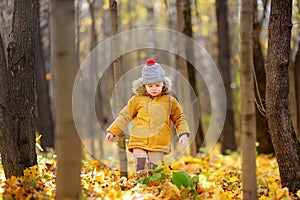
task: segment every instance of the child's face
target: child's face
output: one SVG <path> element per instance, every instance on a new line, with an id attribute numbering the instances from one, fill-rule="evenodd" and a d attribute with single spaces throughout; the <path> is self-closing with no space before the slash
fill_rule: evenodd
<path id="1" fill-rule="evenodd" d="M 163 84 L 164 86 L 163 82 L 158 82 L 160 83 L 147 84 L 145 85 L 147 93 L 151 95 L 152 96 L 157 96 L 162 92 Z"/>

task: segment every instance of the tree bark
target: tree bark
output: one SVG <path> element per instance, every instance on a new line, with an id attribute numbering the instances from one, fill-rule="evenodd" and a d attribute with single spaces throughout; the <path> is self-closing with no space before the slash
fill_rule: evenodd
<path id="1" fill-rule="evenodd" d="M 96 5 L 96 1 L 94 0 L 88 0 L 89 8 L 91 18 L 90 37 L 91 35 L 90 47 L 90 51 L 95 50 L 93 51 L 97 51 L 97 48 L 95 48 L 98 42 L 98 37 L 96 27 L 96 19 L 95 15 Z M 96 138 L 98 133 L 94 131 L 93 125 L 91 125 L 90 127 L 89 125 L 89 130 L 85 130 L 89 133 L 90 136 L 89 136 L 91 143 L 91 151 L 90 153 L 94 155 L 96 154 Z M 98 57 L 95 57 L 95 56 L 91 58 L 91 64 L 92 66 L 96 66 L 97 64 Z M 103 99 L 97 99 L 96 102 L 95 101 L 97 108 L 99 105 L 97 104 L 101 104 L 102 100 Z M 99 81 L 95 77 L 90 80 L 91 82 L 95 82 Z M 101 97 L 98 93 L 99 93 L 99 90 L 96 90 L 96 96 Z M 89 117 L 87 118 L 87 122 L 90 122 Z M 90 88 L 86 88 L 86 90 L 90 90 Z M 101 142 L 100 145 L 102 145 Z"/>
<path id="2" fill-rule="evenodd" d="M 7 81 L 6 80 L 7 63 L 4 46 L 3 43 L 4 43 L 2 37 L 2 33 L 0 30 L 0 153 L 3 153 L 4 144 L 3 146 L 2 141 L 4 141 L 4 134 L 6 131 L 5 111 L 6 97 L 6 91 L 5 86 Z"/>
<path id="3" fill-rule="evenodd" d="M 36 95 L 35 91 L 36 87 L 34 68 L 35 64 L 35 39 L 38 23 L 38 4 L 37 0 L 30 0 L 26 1 L 16 0 L 14 2 L 13 23 L 12 30 L 10 34 L 7 51 L 7 57 L 8 61 L 6 66 L 5 53 L 2 43 L 1 58 L 1 62 L 5 64 L 1 66 L 1 82 L 6 86 L 2 88 L 0 113 L 1 117 L 1 141 L 0 150 L 6 179 L 12 176 L 19 176 L 23 175 L 23 170 L 29 167 L 37 164 L 37 158 L 35 150 L 36 112 Z"/>
<path id="4" fill-rule="evenodd" d="M 81 191 L 80 180 L 81 158 L 81 143 L 76 131 L 72 113 L 72 90 L 78 66 L 75 49 L 75 33 L 74 0 L 67 0 L 63 1 L 57 0 L 52 0 L 51 32 L 52 52 L 52 58 L 54 77 L 54 102 L 55 124 L 55 145 L 57 156 L 57 163 L 58 167 L 57 171 L 56 184 L 57 188 L 56 193 L 56 199 L 79 199 Z"/>
<path id="5" fill-rule="evenodd" d="M 264 58 L 262 50 L 260 41 L 261 25 L 262 22 L 258 19 L 257 1 L 253 1 L 254 6 L 253 31 L 253 56 L 255 75 L 254 73 L 255 79 L 255 85 L 254 89 L 256 106 L 256 139 L 259 144 L 257 148 L 258 153 L 270 154 L 274 153 L 274 149 L 271 141 L 271 137 L 268 128 L 267 121 L 265 115 L 265 101 L 266 79 L 266 75 L 264 65 Z"/>
<path id="6" fill-rule="evenodd" d="M 279 167 L 282 187 L 288 187 L 290 191 L 295 192 L 300 189 L 300 145 L 292 125 L 291 115 L 289 107 L 288 95 L 289 91 L 289 67 L 290 50 L 291 32 L 292 24 L 291 20 L 292 12 L 292 0 L 287 1 L 283 0 L 274 1 L 272 0 L 268 31 L 268 48 L 266 61 L 265 65 L 266 69 L 266 108 L 267 118 L 275 153 Z"/>
<path id="7" fill-rule="evenodd" d="M 293 72 L 295 76 L 294 83 L 293 83 L 290 85 L 294 84 L 295 86 L 295 90 L 296 108 L 296 118 L 297 122 L 296 122 L 298 126 L 297 125 L 297 129 L 295 129 L 298 140 L 300 141 L 300 76 L 299 78 L 300 70 L 300 41 L 298 41 L 298 48 L 295 57 L 294 64 L 293 62 L 294 67 Z M 297 27 L 297 35 L 298 39 L 300 35 L 300 28 L 298 25 Z M 298 10 L 298 16 L 300 13 L 300 3 L 297 4 Z"/>
<path id="8" fill-rule="evenodd" d="M 296 75 L 295 78 L 295 86 L 296 104 L 297 119 L 298 129 L 296 131 L 297 138 L 300 139 L 300 77 L 298 76 L 300 73 L 300 43 L 299 41 L 298 48 L 294 63 L 294 74 Z M 300 32 L 300 31 L 299 31 L 298 36 L 299 38 Z"/>
<path id="9" fill-rule="evenodd" d="M 221 136 L 222 145 L 221 150 L 221 154 L 228 154 L 228 150 L 233 151 L 237 150 L 235 138 L 234 134 L 235 132 L 235 127 L 233 114 L 232 95 L 231 85 L 230 62 L 230 56 L 229 35 L 229 31 L 227 17 L 227 0 L 216 0 L 216 8 L 217 22 L 218 28 L 217 26 L 218 38 L 219 38 L 218 43 L 218 51 L 219 49 L 218 58 L 218 66 L 222 76 L 225 88 L 226 94 L 226 116 L 224 125 Z"/>
<path id="10" fill-rule="evenodd" d="M 41 6 L 40 13 L 40 24 L 41 40 L 44 58 L 44 62 L 46 71 L 47 74 L 50 74 L 52 69 L 50 67 L 52 63 L 50 65 L 51 53 L 51 46 L 50 27 L 50 19 L 51 11 L 50 0 L 42 0 L 40 6 Z M 50 96 L 51 101 L 52 99 L 52 84 L 49 84 L 49 90 L 51 95 Z M 48 81 L 50 82 L 51 81 L 51 77 L 48 75 L 47 80 Z"/>
<path id="11" fill-rule="evenodd" d="M 127 159 L 126 148 L 125 137 L 124 133 L 122 133 L 118 135 L 119 158 L 120 162 L 120 174 L 121 178 L 122 176 L 126 177 L 128 176 L 127 167 Z M 118 33 L 118 18 L 117 5 L 117 1 L 113 0 L 110 0 L 111 21 L 111 34 L 112 36 Z M 118 59 L 113 61 L 114 76 L 115 86 L 118 87 L 117 82 L 121 76 L 121 67 L 120 62 Z M 114 55 L 117 55 L 117 41 L 113 39 L 112 42 L 112 56 L 114 59 Z M 116 103 L 116 107 L 117 111 L 121 111 L 121 104 L 120 100 L 117 94 L 115 98 Z"/>
<path id="12" fill-rule="evenodd" d="M 79 61 L 76 61 L 80 64 L 81 60 L 80 62 L 80 48 L 81 50 L 80 46 L 81 42 L 80 44 L 80 30 L 81 24 L 80 17 L 82 6 L 82 0 L 78 0 L 77 2 L 76 11 L 75 10 L 76 16 L 76 52 L 77 60 Z"/>
<path id="13" fill-rule="evenodd" d="M 253 200 L 258 198 L 257 192 L 256 181 L 256 148 L 255 144 L 256 140 L 255 115 L 254 94 L 254 87 L 253 72 L 254 68 L 253 63 L 253 48 L 252 44 L 253 22 L 253 0 L 243 0 L 242 3 L 240 24 L 240 28 L 241 44 L 240 43 L 241 55 L 240 73 L 241 83 L 241 103 L 242 137 L 241 145 L 242 149 L 242 174 L 243 196 L 243 200 Z"/>
<path id="14" fill-rule="evenodd" d="M 145 6 L 147 10 L 147 27 L 154 27 L 155 25 L 154 4 L 153 0 L 148 0 L 146 1 L 145 2 Z M 147 36 L 149 38 L 148 43 L 154 46 L 155 46 L 156 42 L 156 37 L 158 36 L 154 35 L 157 33 L 154 31 L 148 31 Z M 160 60 L 159 56 L 160 56 L 156 49 L 148 49 L 148 54 L 152 57 L 157 58 L 155 59 Z"/>
<path id="15" fill-rule="evenodd" d="M 46 79 L 46 75 L 45 62 L 43 53 L 41 37 L 40 21 L 38 17 L 38 23 L 36 35 L 36 63 L 35 68 L 37 87 L 37 128 L 38 132 L 41 136 L 40 142 L 43 149 L 50 148 L 54 148 L 54 129 L 53 118 L 51 110 L 51 106 L 49 92 L 49 87 L 48 83 Z M 38 1 L 38 12 L 40 6 Z"/>
<path id="16" fill-rule="evenodd" d="M 291 62 L 289 65 L 289 108 L 291 112 L 291 116 L 292 124 L 294 130 L 297 131 L 298 127 L 297 118 L 297 110 L 296 93 L 296 75 L 294 74 L 295 70 L 294 67 L 295 69 L 294 63 Z M 296 135 L 297 137 L 297 132 Z"/>
<path id="17" fill-rule="evenodd" d="M 2 34 L 2 39 L 4 48 L 5 47 L 7 46 L 7 42 L 12 25 L 12 17 L 11 17 L 13 13 L 13 1 L 1 1 L 0 4 L 0 27 Z"/>
<path id="18" fill-rule="evenodd" d="M 96 24 L 95 9 L 95 0 L 88 0 L 89 5 L 89 9 L 91 17 L 91 37 L 90 50 L 92 51 L 94 49 L 98 42 L 98 37 L 96 28 Z"/>
<path id="19" fill-rule="evenodd" d="M 182 5 L 183 5 L 183 19 L 184 17 L 183 29 L 182 33 L 192 38 L 193 37 L 192 26 L 191 9 L 191 5 L 190 0 L 185 0 Z M 202 146 L 204 141 L 204 137 L 202 125 L 200 118 L 199 119 L 199 120 L 197 132 L 195 136 L 195 141 L 193 141 L 191 150 L 191 154 L 194 155 L 197 153 Z M 187 61 L 186 63 L 188 74 L 188 78 L 189 82 L 193 89 L 197 97 L 199 98 L 199 94 L 196 82 L 196 71 L 194 67 L 191 63 Z M 191 61 L 194 60 L 194 55 L 193 48 L 185 44 L 185 50 L 186 55 Z M 201 108 L 197 108 L 197 104 L 195 104 L 195 108 L 193 109 L 194 111 L 199 109 Z M 193 145 L 195 146 L 193 149 Z"/>

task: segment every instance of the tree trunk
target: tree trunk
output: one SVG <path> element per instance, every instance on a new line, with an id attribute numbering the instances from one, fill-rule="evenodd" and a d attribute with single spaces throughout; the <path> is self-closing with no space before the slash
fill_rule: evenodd
<path id="1" fill-rule="evenodd" d="M 291 115 L 289 107 L 288 95 L 289 91 L 289 67 L 290 50 L 291 32 L 292 24 L 291 20 L 292 12 L 292 0 L 287 1 L 283 0 L 274 1 L 272 0 L 268 31 L 268 48 L 266 61 L 265 65 L 266 69 L 266 108 L 267 118 L 275 153 L 279 167 L 282 187 L 288 187 L 290 191 L 295 192 L 300 189 L 300 145 L 292 125 Z"/>
<path id="2" fill-rule="evenodd" d="M 2 141 L 4 141 L 5 125 L 5 111 L 6 93 L 6 79 L 7 63 L 4 46 L 3 43 L 4 43 L 2 37 L 2 33 L 0 30 L 0 154 L 4 152 L 3 151 L 4 145 L 3 147 Z"/>
<path id="3" fill-rule="evenodd" d="M 29 0 L 24 2 L 20 0 L 14 0 L 13 27 L 9 39 L 8 47 L 7 66 L 5 59 L 5 52 L 2 45 L 1 53 L 2 61 L 1 70 L 1 83 L 6 86 L 1 89 L 1 105 L 0 109 L 1 121 L 1 141 L 0 150 L 6 179 L 12 176 L 19 176 L 23 175 L 23 170 L 29 167 L 37 164 L 37 158 L 35 150 L 36 112 L 36 97 L 35 88 L 36 90 L 34 69 L 35 63 L 35 46 L 38 17 L 38 4 L 37 0 Z"/>
<path id="4" fill-rule="evenodd" d="M 184 86 L 175 80 L 174 84 L 174 88 L 176 88 L 177 92 L 176 94 L 179 96 L 183 96 L 185 97 L 182 102 L 184 113 L 186 109 L 188 113 L 193 113 L 193 111 L 192 110 L 188 110 L 191 100 L 190 91 L 186 88 L 182 87 Z M 181 32 L 182 34 L 184 27 L 184 15 L 183 13 L 184 1 L 180 0 L 176 0 L 176 19 L 177 31 Z M 187 79 L 188 79 L 188 77 L 187 62 L 182 58 L 178 55 L 175 55 L 176 65 L 175 69 L 182 75 Z M 196 143 L 193 141 L 189 148 L 190 154 L 196 154 Z M 181 40 L 180 39 L 176 45 L 181 46 L 185 46 L 184 41 Z M 184 54 L 184 51 L 179 53 Z M 181 50 L 185 48 L 180 48 L 180 50 Z M 176 76 L 175 79 L 176 80 Z"/>
<path id="5" fill-rule="evenodd" d="M 113 116 L 111 111 L 111 107 L 106 105 L 110 105 L 110 101 L 109 98 L 112 94 L 112 91 L 111 86 L 114 85 L 113 74 L 113 69 L 114 68 L 111 67 L 107 68 L 104 75 L 103 76 L 100 80 L 99 85 L 101 85 L 101 87 L 99 87 L 100 93 L 99 97 L 97 101 L 101 99 L 103 101 L 98 105 L 101 106 L 101 109 L 97 110 L 97 112 L 99 119 L 102 119 L 104 128 L 102 129 L 105 130 L 113 121 Z M 101 28 L 103 31 L 103 35 L 104 39 L 109 37 L 111 33 L 109 23 L 110 25 L 110 10 L 106 9 L 103 9 L 102 16 L 102 24 Z"/>
<path id="6" fill-rule="evenodd" d="M 265 99 L 266 81 L 266 77 L 264 65 L 264 58 L 262 50 L 260 41 L 261 25 L 262 22 L 258 20 L 257 1 L 253 1 L 254 6 L 253 31 L 253 56 L 255 75 L 254 73 L 255 79 L 255 85 L 254 92 L 255 90 L 256 114 L 256 139 L 259 144 L 257 148 L 258 153 L 270 154 L 274 153 L 274 149 L 271 140 L 270 134 L 268 130 L 267 121 L 265 115 Z"/>
<path id="7" fill-rule="evenodd" d="M 289 105 L 291 113 L 292 126 L 293 126 L 294 131 L 297 131 L 298 127 L 297 118 L 297 110 L 296 93 L 296 77 L 294 73 L 295 71 L 294 67 L 295 69 L 294 63 L 291 62 L 289 66 Z M 297 132 L 296 135 L 297 137 Z"/>
<path id="8" fill-rule="evenodd" d="M 293 72 L 295 76 L 294 84 L 295 86 L 295 90 L 296 108 L 296 118 L 297 122 L 296 122 L 298 126 L 297 125 L 297 129 L 295 129 L 298 140 L 300 140 L 300 76 L 299 78 L 300 70 L 300 39 L 299 41 L 300 35 L 300 28 L 298 25 L 297 27 L 298 46 L 298 48 L 295 57 L 294 64 L 293 62 L 294 67 Z M 298 16 L 300 13 L 300 3 L 297 4 L 298 10 Z"/>
<path id="9" fill-rule="evenodd" d="M 256 179 L 256 148 L 255 144 L 256 140 L 255 115 L 254 94 L 254 87 L 253 72 L 254 68 L 253 63 L 253 49 L 252 43 L 253 21 L 253 0 L 243 0 L 242 3 L 240 24 L 240 28 L 241 44 L 240 43 L 241 55 L 240 73 L 241 83 L 241 103 L 242 137 L 241 145 L 242 149 L 242 174 L 243 196 L 243 200 L 253 200 L 258 198 L 257 194 Z"/>
<path id="10" fill-rule="evenodd" d="M 233 151 L 237 150 L 235 138 L 234 133 L 235 133 L 235 129 L 233 113 L 232 96 L 231 84 L 230 63 L 230 56 L 229 37 L 229 33 L 227 17 L 227 0 L 216 0 L 216 9 L 217 21 L 218 29 L 217 27 L 218 35 L 218 51 L 219 49 L 218 58 L 218 64 L 224 83 L 226 94 L 226 116 L 224 125 L 221 136 L 222 145 L 221 150 L 221 154 L 228 154 L 228 150 Z"/>
<path id="11" fill-rule="evenodd" d="M 120 166 L 120 174 L 121 178 L 122 176 L 126 177 L 128 176 L 127 167 L 127 157 L 126 150 L 125 137 L 124 133 L 120 133 L 118 137 L 119 156 Z M 118 21 L 117 2 L 114 0 L 110 0 L 111 20 L 111 34 L 112 36 L 118 33 Z M 114 76 L 115 86 L 118 87 L 117 82 L 121 76 L 121 67 L 119 59 L 113 61 Z M 112 39 L 112 56 L 114 59 L 114 55 L 118 55 L 117 50 L 117 45 L 116 40 Z M 116 110 L 119 112 L 121 109 L 121 103 L 119 98 L 118 95 L 115 95 L 116 106 Z"/>
<path id="12" fill-rule="evenodd" d="M 95 101 L 96 107 L 96 113 L 103 131 L 106 130 L 114 118 L 113 118 L 110 101 L 110 98 L 112 94 L 112 87 L 114 84 L 114 80 L 113 69 L 112 67 L 108 67 L 105 71 L 102 77 L 99 81 L 97 89 L 96 94 L 97 97 Z M 106 30 L 108 26 L 109 28 L 107 21 L 111 20 L 109 18 L 108 20 L 107 12 L 111 12 L 110 11 L 106 9 L 102 9 L 102 30 Z M 98 135 L 95 137 L 99 138 L 99 142 L 98 140 L 100 150 L 97 152 L 101 155 L 99 155 L 100 159 L 105 153 L 103 150 L 103 142 L 105 139 L 105 135 L 103 134 L 95 133 Z M 104 31 L 104 38 L 109 37 L 110 33 L 106 33 L 106 31 Z"/>
<path id="13" fill-rule="evenodd" d="M 51 11 L 50 0 L 42 0 L 44 1 L 39 1 L 41 2 L 40 6 L 41 6 L 40 20 L 40 24 L 41 40 L 44 58 L 45 69 L 46 69 L 47 74 L 49 74 L 50 71 L 51 73 L 51 69 L 50 67 L 52 63 L 50 64 L 51 55 L 50 43 L 51 45 L 50 28 L 50 19 Z M 52 93 L 52 84 L 49 84 L 50 97 L 51 101 L 53 96 Z M 51 81 L 51 77 L 49 75 L 46 79 L 50 82 Z"/>
<path id="14" fill-rule="evenodd" d="M 299 78 L 300 70 L 300 42 L 299 40 L 298 48 L 294 64 L 294 74 L 296 75 L 295 78 L 295 93 L 296 97 L 297 115 L 297 119 L 298 129 L 296 131 L 298 140 L 299 138 L 300 140 L 300 76 Z M 298 36 L 299 38 L 300 32 L 300 31 L 299 31 Z"/>
<path id="15" fill-rule="evenodd" d="M 190 0 L 185 0 L 183 4 L 183 16 L 184 20 L 183 29 L 182 33 L 192 38 L 193 37 L 192 33 L 192 28 L 191 9 L 191 5 Z M 195 141 L 193 141 L 192 146 L 192 150 L 191 152 L 192 156 L 196 154 L 202 146 L 204 141 L 204 136 L 202 128 L 201 118 L 199 118 L 199 120 L 197 132 L 195 136 Z M 197 97 L 198 97 L 200 96 L 198 95 L 199 93 L 197 88 L 196 79 L 196 71 L 194 67 L 191 63 L 187 61 L 187 64 L 186 64 L 188 72 L 188 76 L 189 82 L 195 93 Z M 185 49 L 187 58 L 193 62 L 194 58 L 193 48 L 186 45 Z M 196 111 L 200 111 L 198 107 L 197 109 L 197 104 L 195 104 L 194 112 Z M 193 145 L 195 146 L 193 149 Z M 199 97 L 198 99 L 199 102 Z"/>
<path id="16" fill-rule="evenodd" d="M 0 29 L 2 33 L 2 39 L 4 48 L 5 47 L 7 46 L 7 42 L 12 25 L 12 16 L 11 18 L 13 11 L 13 1 L 1 1 L 0 4 Z"/>
<path id="17" fill-rule="evenodd" d="M 154 8 L 154 4 L 153 0 L 149 0 L 145 1 L 145 6 L 147 10 L 147 27 L 154 27 L 155 25 Z M 148 31 L 147 36 L 149 38 L 148 41 L 149 45 L 154 46 L 155 46 L 156 42 L 156 37 L 158 36 L 154 35 L 157 33 L 154 31 Z M 152 57 L 157 58 L 155 59 L 160 60 L 160 58 L 158 58 L 160 54 L 158 54 L 156 49 L 151 49 L 151 48 L 147 50 L 149 55 Z"/>
<path id="18" fill-rule="evenodd" d="M 98 37 L 96 28 L 95 5 L 95 0 L 88 0 L 89 5 L 89 9 L 91 18 L 91 25 L 90 29 L 91 29 L 90 33 L 91 37 L 90 46 L 90 51 L 95 50 L 93 51 L 97 51 L 97 47 L 96 49 L 94 49 L 96 46 L 98 42 Z M 91 143 L 91 154 L 95 155 L 96 151 L 96 138 L 98 134 L 98 133 L 93 130 L 96 130 L 92 127 L 95 125 L 91 124 L 93 125 L 89 126 L 89 130 L 85 130 L 89 133 L 90 136 L 89 136 Z M 91 64 L 92 66 L 96 66 L 98 62 L 98 57 L 95 56 L 91 58 Z M 103 99 L 97 99 L 95 103 L 97 104 L 96 106 L 98 107 L 98 104 L 101 104 L 102 100 Z M 90 80 L 92 82 L 96 82 L 98 81 L 96 77 L 95 77 Z M 99 90 L 96 90 L 96 96 L 99 96 Z M 87 122 L 90 122 L 89 116 L 88 115 Z M 86 88 L 86 90 L 90 90 L 90 88 Z"/>
<path id="19" fill-rule="evenodd" d="M 57 188 L 56 193 L 56 199 L 79 199 L 81 191 L 80 180 L 81 158 L 81 144 L 75 128 L 72 113 L 72 91 L 77 69 L 77 62 L 75 48 L 75 29 L 74 4 L 74 0 L 67 0 L 63 1 L 57 0 L 52 0 L 51 32 L 52 52 L 52 61 L 54 68 L 54 96 L 55 130 L 55 144 L 57 156 L 57 165 L 58 165 L 56 181 Z"/>
<path id="20" fill-rule="evenodd" d="M 37 87 L 37 129 L 39 134 L 41 134 L 41 145 L 43 149 L 50 148 L 54 148 L 54 130 L 53 119 L 51 111 L 51 106 L 49 94 L 49 90 L 48 83 L 46 79 L 45 61 L 44 59 L 41 38 L 40 21 L 38 17 L 37 35 L 36 38 L 36 63 L 35 68 Z M 38 7 L 40 7 L 39 5 L 38 3 Z"/>
<path id="21" fill-rule="evenodd" d="M 95 0 L 88 0 L 89 5 L 89 9 L 91 17 L 91 37 L 90 50 L 92 51 L 94 49 L 98 42 L 98 37 L 96 27 L 95 9 Z"/>
<path id="22" fill-rule="evenodd" d="M 80 28 L 81 24 L 80 17 L 82 6 L 82 0 L 78 0 L 77 3 L 76 12 L 75 10 L 76 16 L 76 52 L 77 60 L 79 61 L 76 61 L 80 64 L 81 61 L 80 60 L 80 34 L 81 36 L 80 32 Z"/>

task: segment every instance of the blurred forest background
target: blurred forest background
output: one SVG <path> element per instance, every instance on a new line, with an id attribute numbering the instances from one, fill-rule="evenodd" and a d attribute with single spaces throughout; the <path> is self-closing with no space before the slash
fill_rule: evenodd
<path id="1" fill-rule="evenodd" d="M 179 7 L 177 0 L 164 1 L 118 1 L 118 32 L 124 31 L 135 28 L 150 27 L 162 27 L 187 33 L 203 46 L 222 72 L 228 98 L 228 106 L 227 123 L 229 132 L 234 133 L 239 143 L 240 121 L 240 110 L 239 47 L 239 2 L 229 0 L 225 3 L 221 1 L 192 1 L 188 2 L 190 8 L 184 7 L 184 0 Z M 94 47 L 100 42 L 110 37 L 111 33 L 111 22 L 109 1 L 92 0 L 86 1 L 80 0 L 75 2 L 76 30 L 76 52 L 79 66 Z M 46 79 L 46 87 L 41 84 L 37 84 L 38 90 L 43 95 L 47 94 L 46 90 L 49 86 L 49 99 L 53 98 L 52 70 L 51 55 L 50 18 L 51 10 L 50 1 L 40 1 L 40 29 L 39 33 L 41 50 L 40 61 L 44 69 L 39 68 L 45 76 L 39 79 Z M 267 34 L 268 20 L 270 1 L 258 1 L 256 5 L 255 34 L 255 46 L 258 50 L 254 51 L 257 70 L 257 82 L 263 89 L 265 73 L 260 69 L 263 65 L 267 47 Z M 175 56 L 167 52 L 156 50 L 146 50 L 129 53 L 121 57 L 121 65 L 123 74 L 130 69 L 144 63 L 145 59 L 149 57 L 155 57 L 158 62 L 175 68 L 182 64 L 175 63 Z M 1 30 L 4 46 L 8 44 L 8 37 L 12 27 L 13 1 L 6 0 L 1 2 Z M 200 101 L 203 129 L 206 130 L 209 123 L 210 105 L 209 93 L 197 73 L 198 93 L 202 93 Z M 49 111 L 38 111 L 42 113 L 41 117 L 49 113 L 45 120 L 38 120 L 39 132 L 45 133 L 41 139 L 43 147 L 53 147 L 53 125 Z M 107 102 L 113 90 L 113 70 L 111 66 L 107 71 L 108 76 L 103 77 L 99 95 Z M 113 116 L 108 104 L 101 103 L 99 110 L 100 122 L 107 126 L 112 120 Z M 291 58 L 295 62 L 298 46 L 298 27 L 293 29 L 292 51 Z M 269 153 L 273 151 L 267 144 L 258 146 L 259 151 L 263 153 Z M 257 126 L 262 129 L 261 134 L 267 130 L 260 117 Z M 190 12 L 190 22 L 186 22 L 182 9 L 189 9 L 184 12 Z M 298 4 L 294 3 L 294 19 L 297 20 Z M 295 85 L 291 80 L 292 91 L 296 92 Z M 296 94 L 291 92 L 291 98 L 295 100 Z M 295 106 L 293 114 L 295 120 L 297 114 Z M 50 109 L 45 106 L 41 106 L 40 109 Z M 186 77 L 189 81 L 188 73 L 183 73 Z M 260 91 L 262 98 L 265 91 Z M 297 68 L 291 68 L 291 72 Z M 291 79 L 296 81 L 298 77 Z M 218 38 L 223 38 L 219 42 Z M 258 143 L 263 144 L 263 140 Z"/>
<path id="2" fill-rule="evenodd" d="M 41 135 L 39 143 L 44 150 L 53 148 L 59 152 L 67 151 L 68 145 L 75 146 L 80 146 L 80 141 L 73 135 L 69 141 L 69 135 L 59 132 L 74 132 L 74 125 L 62 125 L 72 120 L 71 95 L 74 78 L 78 69 L 90 52 L 101 42 L 117 33 L 136 28 L 151 27 L 159 27 L 178 31 L 192 38 L 203 46 L 217 66 L 223 79 L 226 93 L 226 118 L 219 142 L 221 146 L 221 153 L 226 155 L 240 150 L 241 144 L 242 123 L 241 110 L 241 59 L 240 44 L 241 2 L 232 0 L 153 0 L 149 1 L 137 0 L 121 0 L 117 2 L 104 0 L 49 1 L 51 0 L 30 1 L 36 10 L 26 10 L 21 1 L 3 0 L 0 3 L 1 48 L 1 65 L 15 66 L 22 58 L 14 60 L 11 52 L 17 49 L 16 45 L 17 26 L 21 27 L 20 32 L 33 29 L 35 35 L 31 38 L 34 42 L 34 71 L 28 71 L 27 75 L 34 73 L 35 80 L 31 80 L 28 84 L 36 81 L 36 88 L 30 86 L 23 91 L 36 91 L 37 104 L 35 108 L 24 106 L 22 101 L 12 103 L 11 112 L 15 113 L 10 122 L 18 123 L 18 119 L 27 118 L 26 114 L 22 115 L 20 111 L 29 113 L 32 118 L 29 123 L 36 125 L 37 133 Z M 143 49 L 123 55 L 106 70 L 99 82 L 95 99 L 98 119 L 103 131 L 113 120 L 111 100 L 116 80 L 124 74 L 135 67 L 143 64 L 147 58 L 152 57 L 160 63 L 178 70 L 189 82 L 198 98 L 201 113 L 195 113 L 201 117 L 195 129 L 195 141 L 190 148 L 190 154 L 194 156 L 198 153 L 203 144 L 204 138 L 211 119 L 211 97 L 200 75 L 189 63 L 175 55 L 165 51 L 149 49 Z M 266 75 L 265 64 L 267 60 L 268 42 L 268 30 L 270 22 L 271 1 L 267 0 L 253 1 L 252 30 L 252 50 L 254 73 L 254 89 L 256 114 L 256 149 L 258 153 L 267 154 L 274 154 L 274 148 L 271 141 L 270 128 L 266 119 Z M 300 81 L 299 77 L 300 63 L 300 28 L 299 24 L 300 8 L 299 0 L 291 3 L 292 17 L 290 45 L 288 68 L 289 99 L 289 108 L 295 136 L 299 138 L 300 122 Z M 102 143 L 104 135 L 100 135 L 92 126 L 86 131 L 89 136 L 90 153 L 101 158 L 105 152 L 105 147 Z M 186 114 L 194 113 L 194 108 L 190 106 L 191 100 L 185 94 L 186 89 L 179 89 L 174 88 L 175 92 L 178 96 L 184 96 L 181 103 Z M 15 84 L 23 85 L 24 76 L 19 77 L 20 82 L 6 80 L 1 76 L 1 103 L 7 94 L 17 94 L 10 90 L 6 90 L 6 85 Z M 60 63 L 60 59 L 65 55 L 62 49 L 71 46 L 74 54 Z M 71 164 L 72 158 L 62 156 L 60 161 Z M 11 67 L 12 76 L 20 72 L 17 67 Z M 25 38 L 19 40 L 20 44 L 33 44 Z M 80 156 L 81 148 L 73 152 L 65 155 L 76 154 Z M 21 91 L 15 98 L 20 98 L 26 96 Z M 24 163 L 27 167 L 35 163 L 34 159 L 30 159 L 32 163 Z M 5 115 L 0 112 L 0 118 L 2 122 Z M 64 28 L 69 28 L 71 32 L 63 32 Z M 28 65 L 32 64 L 29 59 L 24 61 Z M 8 175 L 16 174 L 13 169 Z M 29 18 L 30 26 L 22 25 L 28 23 Z M 36 98 L 30 98 L 33 103 Z M 3 142 L 6 137 L 2 135 Z M 7 158 L 1 158 L 6 162 Z M 56 26 L 60 20 L 60 25 Z"/>

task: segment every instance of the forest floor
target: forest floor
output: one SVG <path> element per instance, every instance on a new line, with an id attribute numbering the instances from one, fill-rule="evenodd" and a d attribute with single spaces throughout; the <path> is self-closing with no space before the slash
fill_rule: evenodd
<path id="1" fill-rule="evenodd" d="M 129 178 L 119 178 L 117 171 L 107 168 L 97 160 L 89 158 L 82 160 L 83 165 L 81 172 L 82 194 L 82 199 L 144 199 L 153 200 L 174 199 L 178 200 L 185 199 L 211 199 L 215 200 L 224 199 L 242 199 L 241 166 L 241 158 L 239 154 L 221 155 L 217 149 L 208 154 L 202 153 L 196 157 L 189 157 L 185 156 L 170 165 L 159 168 L 147 176 L 138 178 L 133 173 L 129 173 Z M 5 180 L 2 166 L 0 164 L 0 200 L 11 199 L 54 199 L 55 189 L 56 160 L 53 151 L 46 154 L 38 154 L 38 165 L 25 170 L 23 177 L 15 177 Z M 281 188 L 278 166 L 275 158 L 269 155 L 258 155 L 256 163 L 257 167 L 257 188 L 259 199 L 277 200 L 282 199 L 300 199 L 300 190 L 295 194 L 291 194 L 287 188 Z"/>

